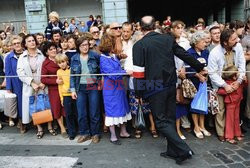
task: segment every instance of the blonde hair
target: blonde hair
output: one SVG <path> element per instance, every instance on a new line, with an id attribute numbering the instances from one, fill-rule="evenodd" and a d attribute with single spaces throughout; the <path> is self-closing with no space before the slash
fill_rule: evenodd
<path id="1" fill-rule="evenodd" d="M 18 41 L 22 42 L 22 37 L 21 37 L 17 35 L 13 35 L 10 39 L 10 42 L 12 45 L 14 40 L 20 40 Z"/>
<path id="2" fill-rule="evenodd" d="M 68 58 L 67 55 L 63 54 L 57 54 L 55 58 L 56 63 L 58 64 L 64 62 L 68 62 Z"/>
<path id="3" fill-rule="evenodd" d="M 49 18 L 50 20 L 53 16 L 54 17 L 58 20 L 59 20 L 59 14 L 57 12 L 53 11 L 49 14 Z"/>

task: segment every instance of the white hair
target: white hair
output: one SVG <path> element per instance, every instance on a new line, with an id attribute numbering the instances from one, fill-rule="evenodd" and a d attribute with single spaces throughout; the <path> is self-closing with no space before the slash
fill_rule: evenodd
<path id="1" fill-rule="evenodd" d="M 193 46 L 199 42 L 200 41 L 206 38 L 207 36 L 207 34 L 203 31 L 197 31 L 194 33 L 193 34 L 191 37 L 190 41 L 190 45 Z"/>

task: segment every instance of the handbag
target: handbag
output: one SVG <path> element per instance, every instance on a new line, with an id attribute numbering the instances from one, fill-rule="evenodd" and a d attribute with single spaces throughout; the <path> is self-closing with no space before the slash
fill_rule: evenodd
<path id="1" fill-rule="evenodd" d="M 146 126 L 143 113 L 141 104 L 139 103 L 138 113 L 137 114 L 135 120 L 135 128 L 137 129 L 141 129 L 139 130 L 144 129 L 145 129 Z"/>
<path id="2" fill-rule="evenodd" d="M 6 92 L 4 96 L 5 97 L 4 100 L 4 115 L 5 115 L 12 118 L 16 118 L 17 116 L 17 98 L 16 94 L 12 93 L 8 93 Z"/>
<path id="3" fill-rule="evenodd" d="M 183 90 L 181 86 L 179 85 L 176 90 L 176 103 L 181 104 L 189 104 L 190 102 L 190 100 L 184 97 L 183 94 Z"/>
<path id="4" fill-rule="evenodd" d="M 47 94 L 35 94 L 34 96 L 30 96 L 29 99 L 29 112 L 32 118 L 34 126 L 35 125 L 36 125 L 53 121 L 53 117 L 50 108 L 49 98 Z"/>
<path id="5" fill-rule="evenodd" d="M 194 112 L 201 114 L 207 114 L 208 112 L 208 99 L 207 88 L 207 84 L 205 81 L 204 83 L 200 83 L 199 88 L 199 89 L 191 103 L 191 111 Z"/>
<path id="6" fill-rule="evenodd" d="M 183 90 L 183 94 L 184 98 L 188 98 L 190 99 L 194 98 L 194 97 L 197 92 L 197 90 L 194 85 L 190 79 L 184 79 L 181 84 L 182 90 Z"/>
<path id="7" fill-rule="evenodd" d="M 219 103 L 217 94 L 215 89 L 209 88 L 208 89 L 208 112 L 212 114 L 213 115 L 217 114 L 218 112 L 219 114 Z"/>
<path id="8" fill-rule="evenodd" d="M 50 109 L 45 110 L 41 111 L 40 111 L 32 114 L 32 118 L 34 126 L 35 125 L 37 125 L 53 121 L 53 117 Z"/>

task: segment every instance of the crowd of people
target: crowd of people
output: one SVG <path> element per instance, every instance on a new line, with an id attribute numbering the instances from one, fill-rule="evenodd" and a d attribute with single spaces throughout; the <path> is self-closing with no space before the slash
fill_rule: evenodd
<path id="1" fill-rule="evenodd" d="M 158 110 L 153 101 L 161 100 L 149 98 L 152 92 L 139 92 L 135 82 L 137 79 L 152 75 L 154 80 L 161 79 L 153 71 L 142 74 L 144 67 L 138 66 L 142 60 L 138 60 L 139 55 L 150 51 L 142 41 L 150 38 L 141 27 L 141 23 L 112 23 L 104 26 L 100 15 L 95 18 L 90 14 L 88 23 L 72 18 L 70 22 L 61 23 L 58 12 L 50 12 L 49 17 L 49 22 L 44 33 L 30 34 L 21 33 L 17 35 L 7 34 L 0 30 L 0 47 L 1 51 L 0 68 L 0 76 L 19 76 L 15 78 L 0 78 L 1 88 L 17 95 L 17 119 L 8 117 L 9 126 L 17 125 L 23 135 L 27 130 L 27 126 L 31 121 L 29 109 L 29 97 L 39 93 L 48 94 L 54 121 L 47 123 L 47 129 L 52 136 L 56 136 L 58 126 L 62 137 L 72 140 L 79 134 L 78 143 L 84 142 L 91 139 L 93 143 L 99 143 L 102 132 L 110 132 L 110 142 L 116 145 L 121 145 L 120 138 L 131 138 L 130 133 L 126 130 L 130 119 L 134 128 L 134 119 L 140 108 L 149 119 L 150 126 L 149 130 L 154 138 L 158 138 L 158 130 L 162 132 L 161 114 L 154 114 L 154 109 Z M 173 45 L 177 44 L 183 48 L 187 54 L 199 61 L 209 71 L 207 76 L 199 73 L 186 62 L 182 61 L 178 56 L 179 48 L 173 48 L 175 68 L 161 74 L 164 80 L 173 79 L 167 82 L 176 87 L 176 101 L 172 102 L 176 105 L 176 117 L 175 129 L 178 135 L 182 140 L 186 139 L 181 128 L 188 132 L 192 131 L 197 138 L 202 139 L 211 135 L 211 128 L 215 129 L 219 140 L 235 144 L 243 139 L 244 135 L 241 125 L 242 120 L 250 126 L 250 87 L 246 84 L 250 77 L 250 18 L 245 22 L 237 20 L 225 24 L 214 22 L 210 25 L 206 26 L 203 18 L 198 18 L 197 25 L 187 28 L 181 20 L 172 21 L 169 15 L 165 22 L 155 21 L 153 28 L 155 34 L 169 34 L 174 40 Z M 208 89 L 208 105 L 206 111 L 193 110 L 191 106 L 192 101 L 204 82 Z M 196 91 L 192 97 L 185 97 L 184 100 L 179 100 L 186 80 Z M 158 64 L 153 60 L 162 59 L 155 49 L 154 57 L 146 59 L 156 68 L 160 66 L 168 69 L 168 65 Z M 41 139 L 45 133 L 43 125 L 37 125 L 37 138 Z M 141 138 L 143 130 L 135 127 L 134 138 Z M 118 137 L 116 129 L 118 125 L 120 131 Z M 109 75 L 107 74 L 119 73 L 119 75 Z M 171 43 L 166 42 L 166 48 Z M 138 51 L 138 46 L 144 48 Z M 106 74 L 102 76 L 97 74 Z"/>

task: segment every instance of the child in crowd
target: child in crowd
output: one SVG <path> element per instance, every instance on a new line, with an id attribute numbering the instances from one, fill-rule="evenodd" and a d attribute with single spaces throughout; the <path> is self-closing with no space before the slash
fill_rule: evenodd
<path id="1" fill-rule="evenodd" d="M 67 124 L 69 139 L 73 141 L 76 135 L 76 123 L 74 111 L 73 109 L 74 109 L 71 96 L 70 87 L 70 68 L 68 64 L 68 57 L 64 54 L 58 54 L 55 59 L 56 61 L 56 62 L 60 68 L 57 72 L 57 78 L 61 79 L 63 82 L 63 84 L 58 85 L 58 87 L 61 103 L 64 108 L 66 115 L 66 124 Z"/>
<path id="2" fill-rule="evenodd" d="M 59 14 L 57 12 L 53 11 L 49 14 L 49 22 L 47 27 L 46 28 L 45 33 L 46 39 L 51 40 L 52 36 L 52 31 L 60 30 L 58 31 L 63 32 L 65 28 L 64 27 L 63 23 L 59 20 Z"/>
<path id="3" fill-rule="evenodd" d="M 225 137 L 227 141 L 231 144 L 237 144 L 236 140 L 240 141 L 243 140 L 240 125 L 240 105 L 241 101 L 243 98 L 243 89 L 244 85 L 242 84 L 241 84 L 238 89 L 237 89 L 230 93 L 227 93 L 225 89 L 223 88 L 219 88 L 218 93 L 220 95 L 225 95 L 224 100 L 226 108 L 226 114 L 225 133 Z M 229 86 L 230 85 L 237 80 L 238 73 L 235 71 L 238 71 L 237 67 L 233 65 L 224 69 L 224 71 L 229 71 L 225 73 L 223 73 L 222 77 L 226 82 Z"/>

